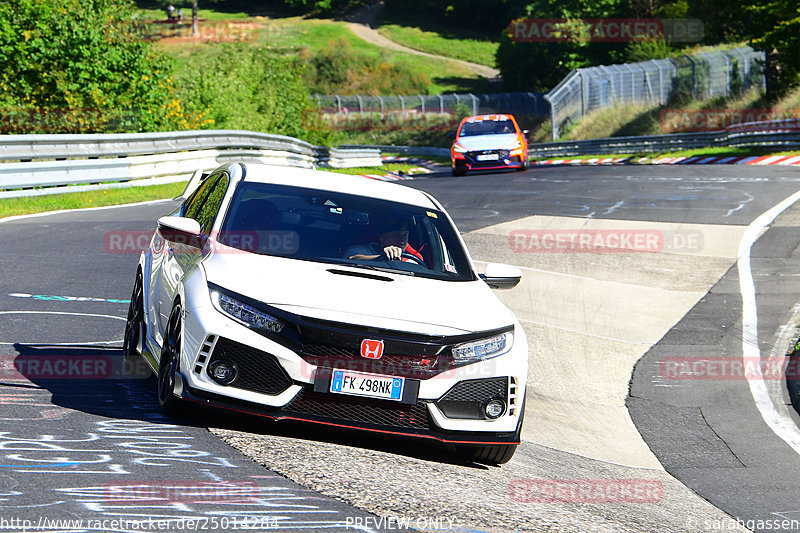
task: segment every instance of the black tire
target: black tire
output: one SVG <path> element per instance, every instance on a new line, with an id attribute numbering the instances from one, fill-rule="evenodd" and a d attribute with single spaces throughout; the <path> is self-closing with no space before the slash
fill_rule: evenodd
<path id="1" fill-rule="evenodd" d="M 513 457 L 518 445 L 514 444 L 506 445 L 467 446 L 456 446 L 457 453 L 463 458 L 473 462 L 480 463 L 497 465 L 506 463 Z"/>
<path id="2" fill-rule="evenodd" d="M 130 301 L 125 331 L 123 339 L 123 369 L 135 368 L 143 362 L 142 355 L 143 345 L 146 332 L 144 322 L 143 291 L 143 277 L 141 271 L 137 271 L 137 274 Z"/>
<path id="3" fill-rule="evenodd" d="M 179 363 L 182 333 L 181 305 L 177 302 L 172 309 L 164 337 L 159 364 L 158 380 L 158 399 L 162 412 L 169 416 L 178 416 L 183 414 L 184 402 L 174 394 L 175 378 L 179 368 Z"/>
<path id="4" fill-rule="evenodd" d="M 529 163 L 527 159 L 525 159 L 522 163 L 518 171 L 523 171 L 528 170 L 529 166 Z"/>
<path id="5" fill-rule="evenodd" d="M 456 169 L 454 166 L 452 169 L 452 175 L 456 177 L 458 177 L 466 175 L 466 170 L 460 169 Z"/>

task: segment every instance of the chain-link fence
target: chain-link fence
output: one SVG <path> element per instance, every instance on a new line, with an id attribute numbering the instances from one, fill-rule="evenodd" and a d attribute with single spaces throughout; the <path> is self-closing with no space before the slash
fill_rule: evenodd
<path id="1" fill-rule="evenodd" d="M 521 123 L 530 124 L 547 119 L 550 115 L 550 106 L 542 93 L 517 92 L 513 93 L 479 94 L 410 95 L 406 96 L 316 95 L 312 97 L 321 112 L 321 116 L 331 127 L 348 131 L 363 130 L 387 130 L 403 128 L 454 130 L 463 117 L 478 114 L 501 113 L 513 114 Z"/>
<path id="2" fill-rule="evenodd" d="M 746 46 L 725 51 L 702 52 L 695 55 L 663 60 L 653 60 L 645 62 L 578 69 L 572 72 L 545 96 L 551 106 L 550 113 L 553 140 L 557 139 L 566 126 L 594 110 L 624 103 L 634 103 L 646 105 L 665 105 L 673 95 L 687 95 L 697 100 L 738 94 L 752 87 L 764 87 L 763 65 L 764 54 Z"/>

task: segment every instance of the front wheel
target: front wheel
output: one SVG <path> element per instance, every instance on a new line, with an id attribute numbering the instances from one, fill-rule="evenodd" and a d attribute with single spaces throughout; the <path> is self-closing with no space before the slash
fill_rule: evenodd
<path id="1" fill-rule="evenodd" d="M 137 271 L 136 278 L 130 301 L 123 341 L 123 369 L 131 368 L 135 365 L 140 363 L 145 335 L 143 296 L 143 277 L 141 271 Z"/>
<path id="2" fill-rule="evenodd" d="M 183 402 L 174 393 L 176 377 L 179 367 L 182 333 L 181 305 L 176 303 L 170 315 L 162 347 L 158 375 L 158 396 L 159 404 L 163 412 L 171 417 L 182 413 Z"/>
<path id="3" fill-rule="evenodd" d="M 513 456 L 517 448 L 518 444 L 509 444 L 507 445 L 466 446 L 456 446 L 457 453 L 463 458 L 473 462 L 498 465 L 507 463 Z"/>
<path id="4" fill-rule="evenodd" d="M 463 169 L 458 169 L 454 166 L 452 169 L 452 175 L 456 177 L 462 176 L 466 175 L 467 171 Z"/>

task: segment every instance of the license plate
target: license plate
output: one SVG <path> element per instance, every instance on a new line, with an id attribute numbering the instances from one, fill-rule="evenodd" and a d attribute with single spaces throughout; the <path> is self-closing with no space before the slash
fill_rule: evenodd
<path id="1" fill-rule="evenodd" d="M 476 160 L 479 161 L 483 161 L 498 160 L 499 158 L 498 154 L 494 153 L 496 154 L 481 154 L 476 156 Z"/>
<path id="2" fill-rule="evenodd" d="M 402 400 L 404 384 L 404 378 L 384 376 L 339 370 L 334 370 L 331 377 L 330 392 L 366 397 L 379 398 L 398 401 Z"/>

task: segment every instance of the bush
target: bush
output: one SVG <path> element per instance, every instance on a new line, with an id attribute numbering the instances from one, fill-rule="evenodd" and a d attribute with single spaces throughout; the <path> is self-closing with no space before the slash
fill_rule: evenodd
<path id="1" fill-rule="evenodd" d="M 312 54 L 307 51 L 304 55 L 309 66 L 306 79 L 311 92 L 321 94 L 371 94 L 390 95 L 427 94 L 430 87 L 430 81 L 424 74 L 415 72 L 405 65 L 391 64 L 382 58 L 363 53 L 353 49 L 344 38 L 336 41 L 332 41 L 325 47 Z"/>
<path id="2" fill-rule="evenodd" d="M 318 143 L 327 140 L 326 132 L 318 126 L 315 119 L 316 113 L 302 78 L 303 64 L 298 58 L 286 55 L 265 45 L 255 45 L 248 43 L 226 43 L 217 48 L 216 54 L 199 64 L 189 65 L 178 77 L 179 94 L 189 110 L 196 114 L 203 113 L 209 121 L 205 127 L 259 131 L 296 137 Z"/>
<path id="3" fill-rule="evenodd" d="M 5 117 L 3 129 L 8 132 L 38 132 L 153 131 L 163 129 L 183 129 L 193 127 L 202 121 L 200 117 L 184 113 L 174 94 L 170 62 L 142 39 L 133 22 L 134 4 L 129 0 L 8 0 L 0 4 L 0 107 Z"/>

